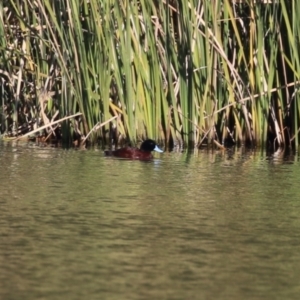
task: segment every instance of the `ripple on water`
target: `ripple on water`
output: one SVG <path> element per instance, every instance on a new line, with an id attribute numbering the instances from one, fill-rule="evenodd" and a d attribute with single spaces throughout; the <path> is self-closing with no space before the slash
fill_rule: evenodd
<path id="1" fill-rule="evenodd" d="M 63 299 L 262 299 L 299 299 L 299 220 L 300 206 L 298 199 L 299 162 L 297 157 L 280 160 L 255 152 L 231 151 L 223 152 L 167 153 L 156 155 L 152 162 L 129 161 L 105 158 L 98 149 L 85 151 L 40 148 L 23 145 L 9 146 L 2 143 L 0 147 L 0 182 L 1 186 L 0 201 L 1 212 L 0 225 L 0 299 L 31 299 L 40 298 Z"/>

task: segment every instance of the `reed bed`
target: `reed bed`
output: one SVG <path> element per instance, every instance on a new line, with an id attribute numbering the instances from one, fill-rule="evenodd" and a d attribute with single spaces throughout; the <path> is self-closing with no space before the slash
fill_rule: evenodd
<path id="1" fill-rule="evenodd" d="M 197 147 L 208 145 L 223 147 L 234 145 L 268 146 L 285 148 L 299 145 L 299 70 L 300 2 L 287 0 L 261 1 L 248 0 L 243 1 L 223 0 L 210 1 L 182 0 L 131 0 L 107 1 L 95 0 L 65 0 L 57 1 L 5 0 L 0 3 L 0 112 L 2 136 L 6 138 L 19 138 L 25 135 L 35 139 L 40 138 L 44 141 L 60 141 L 66 144 L 74 143 L 117 142 L 128 140 L 133 142 L 149 137 L 170 144 L 183 144 Z"/>

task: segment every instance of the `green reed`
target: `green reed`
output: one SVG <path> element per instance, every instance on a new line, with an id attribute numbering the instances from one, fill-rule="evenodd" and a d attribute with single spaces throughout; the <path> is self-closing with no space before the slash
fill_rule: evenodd
<path id="1" fill-rule="evenodd" d="M 296 1 L 273 1 L 269 4 L 251 0 L 234 2 L 229 0 L 209 1 L 158 0 L 104 1 L 97 0 L 83 1 L 73 0 L 51 1 L 17 1 L 7 0 L 0 3 L 0 60 L 2 133 L 10 137 L 17 137 L 45 125 L 39 134 L 56 139 L 61 138 L 66 143 L 76 140 L 95 142 L 99 139 L 117 142 L 126 139 L 134 141 L 148 137 L 167 142 L 190 144 L 197 146 L 214 143 L 220 147 L 235 144 L 265 145 L 285 147 L 299 144 L 299 125 L 300 109 L 298 104 L 299 60 L 299 48 L 300 24 L 299 20 L 300 4 Z"/>

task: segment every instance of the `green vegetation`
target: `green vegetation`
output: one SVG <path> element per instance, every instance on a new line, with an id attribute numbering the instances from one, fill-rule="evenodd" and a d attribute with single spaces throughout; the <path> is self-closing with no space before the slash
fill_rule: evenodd
<path id="1" fill-rule="evenodd" d="M 58 1 L 6 0 L 0 2 L 0 107 L 1 131 L 7 139 L 26 135 L 42 136 L 44 140 L 59 140 L 67 144 L 75 141 L 79 143 L 128 139 L 134 141 L 148 137 L 168 143 L 183 143 L 197 146 L 215 144 L 219 146 L 235 144 L 266 145 L 285 147 L 299 144 L 300 116 L 298 85 L 299 81 L 300 2 L 285 0 L 261 1 L 247 0 L 243 1 L 221 0 L 212 1 L 190 0 L 116 0 L 62 0 Z"/>

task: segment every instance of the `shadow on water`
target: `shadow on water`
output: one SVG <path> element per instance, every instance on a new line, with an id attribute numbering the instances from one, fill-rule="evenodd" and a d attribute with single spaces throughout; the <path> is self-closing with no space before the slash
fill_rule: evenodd
<path id="1" fill-rule="evenodd" d="M 28 144 L 11 145 L 1 143 L 0 148 L 1 171 L 0 176 L 1 191 L 0 198 L 1 211 L 0 226 L 0 299 L 232 299 L 299 299 L 300 249 L 299 157 L 295 155 L 282 158 L 255 151 L 246 151 L 242 149 L 219 152 L 200 151 L 189 153 L 169 152 L 156 156 L 152 162 L 129 161 L 107 158 L 97 148 L 83 151 L 41 148 Z"/>

